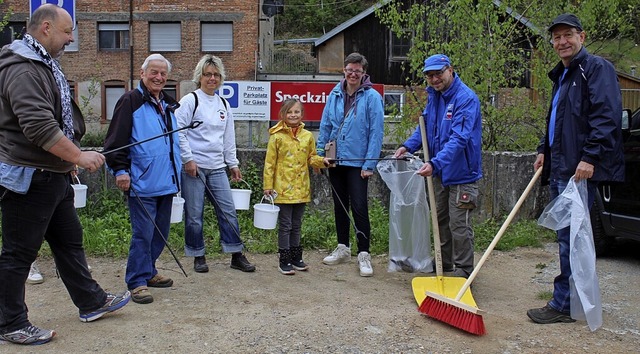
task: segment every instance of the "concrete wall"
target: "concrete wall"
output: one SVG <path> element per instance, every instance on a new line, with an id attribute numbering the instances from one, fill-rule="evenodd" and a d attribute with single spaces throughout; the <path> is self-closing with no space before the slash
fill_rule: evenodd
<path id="1" fill-rule="evenodd" d="M 489 218 L 503 216 L 509 213 L 533 176 L 533 170 L 532 165 L 535 159 L 535 153 L 523 153 L 495 152 L 497 153 L 483 153 L 483 171 L 484 177 L 480 183 L 480 193 L 478 209 L 474 216 L 481 221 Z M 542 188 L 538 182 L 522 206 L 517 217 L 530 219 L 539 216 L 549 200 L 547 188 Z M 312 174 L 311 186 L 313 190 L 310 208 L 331 208 L 332 204 L 330 187 L 325 176 Z M 90 195 L 104 188 L 115 188 L 113 177 L 102 168 L 101 171 L 91 174 L 83 170 L 79 176 L 82 183 L 89 186 L 88 194 Z M 369 198 L 380 200 L 386 207 L 389 203 L 389 190 L 376 172 L 369 183 Z M 241 167 L 252 161 L 260 170 L 263 165 L 265 154 L 265 149 L 239 149 L 238 156 L 241 162 Z M 385 151 L 384 155 L 392 154 L 392 151 Z"/>

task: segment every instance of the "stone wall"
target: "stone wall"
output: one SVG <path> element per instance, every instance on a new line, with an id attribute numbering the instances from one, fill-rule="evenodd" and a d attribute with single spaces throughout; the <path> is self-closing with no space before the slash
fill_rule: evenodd
<path id="1" fill-rule="evenodd" d="M 484 177 L 480 183 L 480 191 L 478 211 L 474 216 L 480 221 L 489 218 L 507 215 L 511 210 L 533 176 L 534 172 L 532 166 L 535 159 L 535 153 L 492 152 L 483 154 L 483 171 Z M 521 208 L 518 217 L 531 219 L 538 217 L 549 200 L 548 189 L 540 187 L 539 180 Z M 312 174 L 312 201 L 309 207 L 328 208 L 332 207 L 331 193 L 327 178 L 323 175 Z M 92 174 L 82 170 L 79 176 L 82 183 L 89 186 L 88 192 L 89 196 L 104 188 L 115 188 L 114 179 L 103 167 L 100 171 Z M 369 198 L 382 201 L 383 205 L 388 206 L 390 192 L 378 174 L 376 172 L 369 183 Z M 264 165 L 265 149 L 238 149 L 238 156 L 242 165 L 252 161 L 259 169 Z M 385 151 L 384 155 L 392 154 L 394 151 Z"/>

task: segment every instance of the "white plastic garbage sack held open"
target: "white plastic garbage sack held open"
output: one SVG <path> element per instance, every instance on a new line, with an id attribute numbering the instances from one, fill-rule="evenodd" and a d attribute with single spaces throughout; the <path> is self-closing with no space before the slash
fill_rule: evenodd
<path id="1" fill-rule="evenodd" d="M 388 271 L 423 272 L 431 272 L 433 261 L 431 254 L 429 209 L 426 197 L 425 179 L 415 172 L 424 164 L 419 158 L 412 158 L 408 161 L 400 160 L 382 160 L 377 165 L 378 171 L 391 192 L 389 210 L 389 260 Z"/>
<path id="2" fill-rule="evenodd" d="M 571 317 L 578 320 L 586 320 L 591 331 L 598 329 L 602 324 L 602 310 L 600 292 L 596 270 L 596 258 L 589 212 L 588 200 L 587 183 L 584 179 L 576 183 L 573 176 L 567 185 L 566 189 L 545 208 L 538 221 L 540 225 L 556 231 L 570 226 L 570 261 L 572 274 L 569 279 L 570 291 Z"/>

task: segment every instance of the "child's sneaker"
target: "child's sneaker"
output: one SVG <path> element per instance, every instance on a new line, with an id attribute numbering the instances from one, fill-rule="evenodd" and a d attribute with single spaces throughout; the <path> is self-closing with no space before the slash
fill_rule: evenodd
<path id="1" fill-rule="evenodd" d="M 328 256 L 323 259 L 323 263 L 329 265 L 333 265 L 341 263 L 344 263 L 349 261 L 351 257 L 351 251 L 346 245 L 342 244 L 338 244 L 335 250 Z"/>
<path id="2" fill-rule="evenodd" d="M 129 302 L 131 295 L 130 291 L 126 291 L 118 294 L 107 293 L 107 299 L 104 305 L 98 309 L 87 313 L 80 313 L 79 317 L 82 322 L 89 322 L 94 321 L 98 319 L 104 315 L 115 311 L 123 307 Z"/>
<path id="3" fill-rule="evenodd" d="M 42 329 L 32 325 L 31 325 L 21 329 L 11 332 L 0 335 L 0 340 L 2 340 L 18 344 L 31 345 L 36 345 L 43 344 L 48 342 L 55 336 L 56 332 L 52 330 L 48 330 Z"/>

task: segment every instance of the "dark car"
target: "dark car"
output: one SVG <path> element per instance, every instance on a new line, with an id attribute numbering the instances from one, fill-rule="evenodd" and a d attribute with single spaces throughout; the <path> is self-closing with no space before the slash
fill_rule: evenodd
<path id="1" fill-rule="evenodd" d="M 640 241 L 640 109 L 632 114 L 631 110 L 625 109 L 623 113 L 622 125 L 624 144 L 625 170 L 625 181 L 621 183 L 601 184 L 598 189 L 594 204 L 591 211 L 591 220 L 595 247 L 597 256 L 605 255 L 618 237 L 632 239 Z"/>

